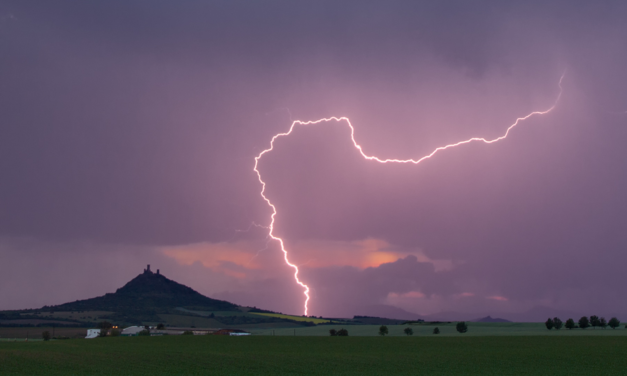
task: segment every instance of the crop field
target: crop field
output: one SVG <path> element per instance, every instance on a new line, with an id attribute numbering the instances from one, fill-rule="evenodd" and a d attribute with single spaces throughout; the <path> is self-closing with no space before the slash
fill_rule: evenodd
<path id="1" fill-rule="evenodd" d="M 260 336 L 240 337 L 218 336 L 165 336 L 161 337 L 124 337 L 39 342 L 0 342 L 0 368 L 2 375 L 200 375 L 320 375 L 337 374 L 348 375 L 417 374 L 440 375 L 515 375 L 526 374 L 567 375 L 622 375 L 627 366 L 627 336 L 465 336 L 361 337 L 278 337 Z"/>
<path id="2" fill-rule="evenodd" d="M 389 332 L 388 336 L 406 336 L 404 329 L 410 327 L 413 331 L 413 336 L 439 336 L 445 337 L 452 336 L 521 336 L 627 336 L 627 330 L 622 326 L 616 329 L 608 328 L 604 329 L 598 328 L 577 329 L 569 330 L 563 328 L 559 330 L 547 330 L 543 323 L 480 323 L 468 322 L 468 333 L 461 334 L 456 331 L 456 323 L 444 324 L 387 325 Z M 353 325 L 331 324 L 311 327 L 272 329 L 253 329 L 249 330 L 255 335 L 298 336 L 329 336 L 329 329 L 339 330 L 343 328 L 349 331 L 349 336 L 377 336 L 380 325 Z M 433 331 L 436 326 L 440 330 L 440 334 L 434 335 Z"/>
<path id="3" fill-rule="evenodd" d="M 10 339 L 25 340 L 27 337 L 29 340 L 36 339 L 42 339 L 42 331 L 48 331 L 55 336 L 77 338 L 83 338 L 86 336 L 87 328 L 73 327 L 4 327 L 0 327 L 0 341 Z"/>
<path id="4" fill-rule="evenodd" d="M 316 323 L 314 324 L 328 323 L 331 321 L 327 319 L 322 319 L 307 317 L 287 315 L 286 314 L 266 313 L 261 313 L 253 312 L 250 314 L 265 316 L 269 317 L 273 317 L 292 320 L 296 321 L 311 322 Z"/>

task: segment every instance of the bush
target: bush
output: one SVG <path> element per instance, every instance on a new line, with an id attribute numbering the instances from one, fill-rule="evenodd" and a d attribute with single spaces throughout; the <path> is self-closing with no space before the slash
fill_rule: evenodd
<path id="1" fill-rule="evenodd" d="M 439 328 L 437 327 L 435 327 L 433 331 L 433 334 L 439 334 L 440 332 Z"/>
<path id="2" fill-rule="evenodd" d="M 100 331 L 98 335 L 100 337 L 106 337 L 108 333 L 108 330 L 104 329 L 100 329 Z"/>
<path id="3" fill-rule="evenodd" d="M 112 337 L 116 337 L 121 335 L 121 331 L 117 329 L 112 329 L 114 330 L 111 330 L 110 334 Z"/>
<path id="4" fill-rule="evenodd" d="M 409 336 L 409 335 L 413 335 L 413 329 L 409 327 L 408 327 L 404 329 L 404 333 Z"/>
<path id="5" fill-rule="evenodd" d="M 163 323 L 159 323 L 156 328 L 156 329 L 161 330 L 165 329 L 165 325 Z"/>
<path id="6" fill-rule="evenodd" d="M 330 336 L 337 336 L 337 331 L 335 329 L 331 329 L 329 330 Z"/>
<path id="7" fill-rule="evenodd" d="M 51 338 L 50 332 L 49 331 L 46 331 L 42 332 L 42 337 L 44 341 L 49 341 Z"/>
<path id="8" fill-rule="evenodd" d="M 181 334 L 184 335 L 193 335 L 193 331 L 185 331 Z"/>
<path id="9" fill-rule="evenodd" d="M 102 329 L 106 329 L 104 330 L 111 329 L 113 325 L 109 322 L 107 321 L 103 321 L 99 323 L 98 322 L 97 328 Z"/>
<path id="10" fill-rule="evenodd" d="M 141 331 L 138 334 L 138 336 L 150 336 L 150 331 L 145 329 Z"/>
<path id="11" fill-rule="evenodd" d="M 554 329 L 559 330 L 563 327 L 563 323 L 559 318 L 555 317 L 553 320 Z"/>
<path id="12" fill-rule="evenodd" d="M 342 328 L 338 331 L 337 332 L 337 336 L 347 336 L 349 335 L 347 330 Z"/>
<path id="13" fill-rule="evenodd" d="M 466 323 L 462 321 L 463 322 L 458 322 L 456 326 L 456 330 L 460 333 L 466 333 L 468 329 Z"/>
<path id="14" fill-rule="evenodd" d="M 381 325 L 379 329 L 379 335 L 384 336 L 388 334 L 388 330 L 387 326 L 383 325 Z"/>
<path id="15" fill-rule="evenodd" d="M 546 328 L 549 330 L 550 330 L 554 327 L 554 323 L 552 319 L 550 318 L 548 318 L 548 319 L 545 323 Z"/>
<path id="16" fill-rule="evenodd" d="M 615 317 L 614 317 L 609 320 L 608 325 L 613 329 L 614 329 L 620 325 L 620 321 Z"/>
<path id="17" fill-rule="evenodd" d="M 584 316 L 580 318 L 578 322 L 580 328 L 585 329 L 590 326 L 590 323 L 587 317 L 585 316 Z"/>
<path id="18" fill-rule="evenodd" d="M 565 326 L 566 328 L 570 330 L 571 330 L 576 327 L 575 326 L 574 320 L 571 318 L 570 318 L 566 321 Z"/>

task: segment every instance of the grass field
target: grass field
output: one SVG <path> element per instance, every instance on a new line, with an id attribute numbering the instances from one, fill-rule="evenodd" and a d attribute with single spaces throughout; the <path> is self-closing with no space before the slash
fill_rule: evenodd
<path id="1" fill-rule="evenodd" d="M 67 327 L 54 327 L 56 328 L 48 327 L 0 327 L 0 340 L 7 339 L 7 338 L 23 340 L 27 338 L 32 339 L 42 339 L 42 331 L 48 331 L 56 336 L 76 338 L 83 338 L 86 336 L 87 328 Z"/>
<path id="2" fill-rule="evenodd" d="M 627 336 L 530 336 L 436 337 L 274 337 L 262 336 L 240 337 L 216 336 L 167 336 L 163 337 L 126 337 L 40 342 L 0 343 L 0 374 L 5 375 L 294 375 L 325 375 L 329 374 L 356 375 L 410 374 L 447 375 L 459 374 L 468 375 L 621 375 L 627 368 Z"/>
<path id="3" fill-rule="evenodd" d="M 441 332 L 437 336 L 447 337 L 452 336 L 518 336 L 522 335 L 529 336 L 627 336 L 627 330 L 622 326 L 616 329 L 609 328 L 605 329 L 577 329 L 569 330 L 565 329 L 548 331 L 543 323 L 472 323 L 468 323 L 468 333 L 461 334 L 456 331 L 456 323 L 431 325 L 431 324 L 397 325 L 387 325 L 389 332 L 389 336 L 406 336 L 403 330 L 408 327 L 412 328 L 415 336 L 434 336 L 433 329 L 437 326 Z M 329 336 L 329 329 L 347 329 L 350 336 L 377 336 L 380 325 L 339 325 L 322 325 L 311 327 L 276 329 L 253 329 L 249 330 L 255 335 L 298 336 Z"/>
<path id="4" fill-rule="evenodd" d="M 328 323 L 331 321 L 327 319 L 310 318 L 310 317 L 295 316 L 282 314 L 272 313 L 265 313 L 251 312 L 251 314 L 265 316 L 269 317 L 273 317 L 292 320 L 296 321 L 311 322 L 316 323 L 314 324 Z"/>

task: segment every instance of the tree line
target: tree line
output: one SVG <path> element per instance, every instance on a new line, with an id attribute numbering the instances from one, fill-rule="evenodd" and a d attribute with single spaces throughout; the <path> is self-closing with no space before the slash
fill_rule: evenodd
<path id="1" fill-rule="evenodd" d="M 579 319 L 577 323 L 570 317 L 564 324 L 558 317 L 553 318 L 549 318 L 545 323 L 546 328 L 549 330 L 555 329 L 558 330 L 564 327 L 570 330 L 577 328 L 585 329 L 589 327 L 594 327 L 592 328 L 600 327 L 604 329 L 608 326 L 614 329 L 620 326 L 620 321 L 616 317 L 612 317 L 608 322 L 604 317 L 599 317 L 594 315 L 589 317 L 584 316 Z M 627 328 L 627 324 L 625 327 Z"/>

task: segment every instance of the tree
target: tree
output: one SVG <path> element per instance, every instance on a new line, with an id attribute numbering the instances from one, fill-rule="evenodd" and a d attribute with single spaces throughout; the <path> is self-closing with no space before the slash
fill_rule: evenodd
<path id="1" fill-rule="evenodd" d="M 571 318 L 570 318 L 566 321 L 565 326 L 566 328 L 570 330 L 573 330 L 571 329 L 575 328 L 575 323 L 573 319 Z"/>
<path id="2" fill-rule="evenodd" d="M 331 329 L 329 330 L 330 336 L 335 336 L 337 335 L 337 331 L 335 329 Z"/>
<path id="3" fill-rule="evenodd" d="M 388 334 L 388 330 L 387 326 L 383 325 L 381 325 L 379 329 L 379 335 L 384 336 Z"/>
<path id="4" fill-rule="evenodd" d="M 50 332 L 49 331 L 46 331 L 42 332 L 42 337 L 44 341 L 49 341 L 51 338 Z"/>
<path id="5" fill-rule="evenodd" d="M 97 324 L 97 328 L 101 329 L 105 329 L 106 330 L 111 329 L 113 325 L 109 322 L 107 321 L 103 321 Z"/>
<path id="6" fill-rule="evenodd" d="M 585 329 L 590 326 L 590 323 L 587 317 L 585 316 L 584 316 L 580 318 L 578 322 L 580 328 Z"/>
<path id="7" fill-rule="evenodd" d="M 591 315 L 589 321 L 590 324 L 595 330 L 597 326 L 600 326 L 600 321 L 598 316 L 594 315 Z"/>
<path id="8" fill-rule="evenodd" d="M 341 329 L 337 332 L 337 336 L 347 336 L 349 335 L 347 330 L 342 328 L 343 329 Z"/>
<path id="9" fill-rule="evenodd" d="M 440 332 L 439 328 L 437 327 L 435 327 L 433 331 L 433 334 L 439 334 Z"/>
<path id="10" fill-rule="evenodd" d="M 548 319 L 545 323 L 546 328 L 549 330 L 551 330 L 554 326 L 554 321 L 550 318 L 548 318 Z"/>
<path id="11" fill-rule="evenodd" d="M 413 329 L 409 327 L 408 327 L 404 329 L 404 333 L 409 336 L 409 335 L 413 335 Z"/>
<path id="12" fill-rule="evenodd" d="M 620 322 L 616 317 L 612 317 L 609 321 L 608 323 L 611 328 L 614 329 L 620 326 Z"/>
<path id="13" fill-rule="evenodd" d="M 603 317 L 601 317 L 599 321 L 599 326 L 603 328 L 603 330 L 604 328 L 605 330 L 608 325 L 608 324 L 605 318 Z"/>
<path id="14" fill-rule="evenodd" d="M 159 323 L 156 328 L 156 329 L 161 330 L 165 329 L 165 325 L 163 323 Z"/>
<path id="15" fill-rule="evenodd" d="M 563 322 L 557 317 L 556 316 L 553 320 L 554 329 L 559 330 L 562 328 L 563 324 Z"/>
<path id="16" fill-rule="evenodd" d="M 463 333 L 467 332 L 468 329 L 466 323 L 462 321 L 457 323 L 456 328 L 459 333 Z"/>

